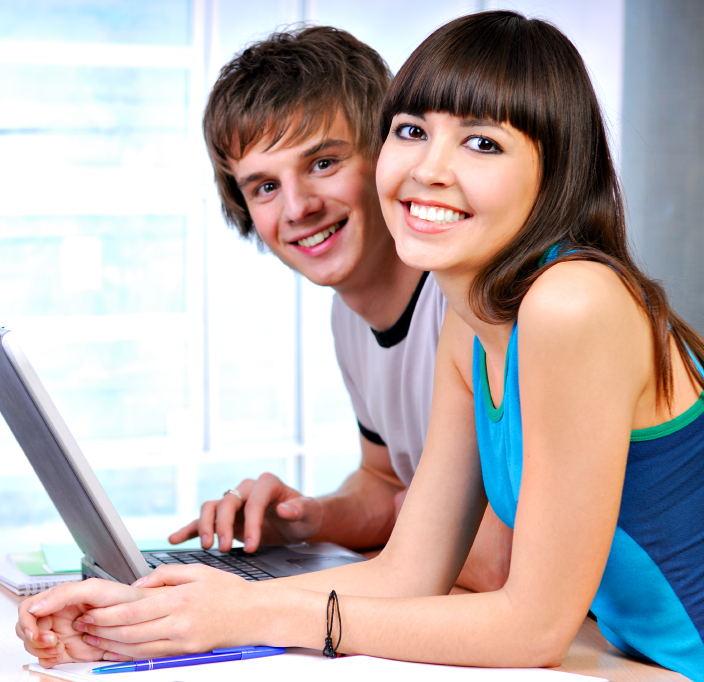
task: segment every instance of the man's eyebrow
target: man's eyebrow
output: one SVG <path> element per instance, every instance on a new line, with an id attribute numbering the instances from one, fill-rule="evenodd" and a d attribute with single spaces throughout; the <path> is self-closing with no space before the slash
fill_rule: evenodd
<path id="1" fill-rule="evenodd" d="M 250 184 L 255 183 L 265 178 L 266 176 L 264 173 L 258 172 L 250 175 L 239 181 L 235 178 L 236 185 L 240 190 Z"/>
<path id="2" fill-rule="evenodd" d="M 317 154 L 331 147 L 351 147 L 350 142 L 346 140 L 334 139 L 327 139 L 307 149 L 300 154 L 300 158 L 308 158 Z"/>

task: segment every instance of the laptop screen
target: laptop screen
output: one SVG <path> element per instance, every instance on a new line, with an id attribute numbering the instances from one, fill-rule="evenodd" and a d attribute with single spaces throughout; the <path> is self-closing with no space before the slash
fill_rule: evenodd
<path id="1" fill-rule="evenodd" d="M 130 584 L 151 571 L 38 377 L 10 331 L 0 327 L 0 409 L 9 427 L 81 550 L 98 566 L 109 567 L 109 573 L 121 582 Z"/>

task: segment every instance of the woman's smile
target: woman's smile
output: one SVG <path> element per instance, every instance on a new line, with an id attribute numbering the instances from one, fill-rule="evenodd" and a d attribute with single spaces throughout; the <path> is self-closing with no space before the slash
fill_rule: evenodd
<path id="1" fill-rule="evenodd" d="M 413 201 L 401 201 L 406 213 L 406 222 L 410 228 L 419 232 L 435 234 L 453 228 L 458 222 L 472 218 L 471 214 L 443 205 L 429 204 Z"/>

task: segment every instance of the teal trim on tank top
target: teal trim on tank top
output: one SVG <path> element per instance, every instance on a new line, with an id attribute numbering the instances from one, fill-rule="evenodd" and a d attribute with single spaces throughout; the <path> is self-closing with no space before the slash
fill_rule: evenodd
<path id="1" fill-rule="evenodd" d="M 481 379 L 482 389 L 489 419 L 493 422 L 498 422 L 504 414 L 504 401 L 503 397 L 506 390 L 506 380 L 508 372 L 509 356 L 509 350 L 507 347 L 504 370 L 504 382 L 501 405 L 497 408 L 494 406 L 490 391 L 486 361 L 486 353 L 480 342 L 479 344 Z"/>
<path id="2" fill-rule="evenodd" d="M 547 249 L 542 255 L 540 259 L 538 264 L 538 268 L 543 267 L 546 263 L 556 259 L 558 255 L 561 244 L 560 241 Z M 568 252 L 570 253 L 575 250 Z"/>
<path id="3" fill-rule="evenodd" d="M 698 418 L 704 411 L 704 392 L 703 391 L 695 403 L 683 413 L 671 420 L 659 425 L 642 429 L 636 429 L 632 430 L 630 440 L 632 442 L 639 442 L 653 440 L 670 435 L 686 427 Z"/>
<path id="4" fill-rule="evenodd" d="M 640 442 L 658 439 L 672 434 L 686 427 L 704 413 L 704 392 L 702 392 L 696 402 L 682 414 L 662 424 L 641 429 L 635 429 L 631 431 L 630 442 Z M 479 342 L 479 361 L 482 390 L 488 418 L 495 423 L 501 419 L 504 413 L 504 396 L 506 389 L 506 381 L 508 373 L 509 357 L 509 348 L 506 354 L 504 370 L 504 384 L 501 404 L 497 407 L 494 406 L 489 385 L 485 350 Z"/>

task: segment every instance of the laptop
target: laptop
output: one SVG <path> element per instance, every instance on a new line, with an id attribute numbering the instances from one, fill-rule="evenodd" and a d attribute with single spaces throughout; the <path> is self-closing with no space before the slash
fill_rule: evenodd
<path id="1" fill-rule="evenodd" d="M 11 331 L 0 327 L 0 411 L 79 547 L 85 555 L 82 561 L 83 578 L 98 577 L 129 584 L 148 574 L 158 565 L 201 563 L 230 572 L 252 581 L 291 576 L 362 561 L 363 556 L 331 543 L 301 543 L 279 546 L 262 546 L 255 553 L 247 554 L 240 547 L 223 554 L 217 550 L 180 550 L 176 548 L 162 551 L 140 552 L 135 543 Z"/>

